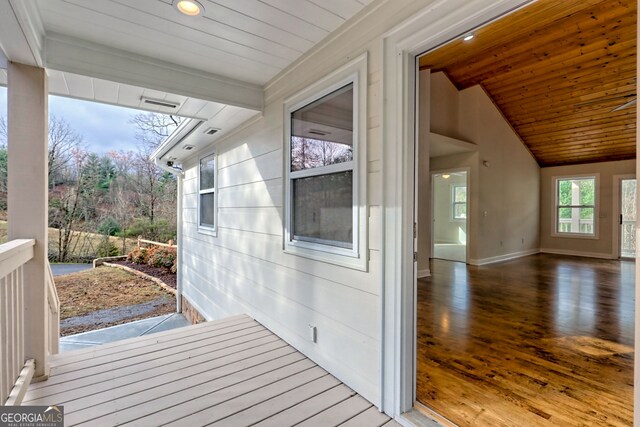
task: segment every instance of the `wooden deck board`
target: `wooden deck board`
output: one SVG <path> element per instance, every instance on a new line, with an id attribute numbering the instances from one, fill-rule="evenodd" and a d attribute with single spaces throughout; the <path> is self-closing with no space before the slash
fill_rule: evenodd
<path id="1" fill-rule="evenodd" d="M 384 414 L 379 412 L 377 408 L 372 407 L 352 418 L 341 425 L 341 427 L 359 427 L 364 426 L 375 427 L 379 427 L 387 424 L 390 418 Z"/>
<path id="2" fill-rule="evenodd" d="M 106 426 L 123 424 L 144 426 L 166 424 L 197 426 L 204 425 L 234 426 L 265 425 L 287 426 L 307 421 L 308 426 L 327 421 L 335 425 L 345 422 L 349 425 L 383 425 L 391 419 L 379 413 L 372 405 L 296 350 L 248 316 L 235 316 L 231 318 L 96 347 L 57 355 L 51 359 L 52 373 L 49 380 L 31 385 L 25 399 L 27 405 L 65 405 L 65 425 L 97 425 Z"/>
<path id="3" fill-rule="evenodd" d="M 354 395 L 348 399 L 328 408 L 299 424 L 300 427 L 328 426 L 337 426 L 346 422 L 370 408 L 372 407 L 372 404 L 358 395 Z"/>
<path id="4" fill-rule="evenodd" d="M 95 389 L 97 384 L 108 382 L 108 387 L 103 383 L 104 390 L 130 384 L 152 378 L 156 375 L 165 374 L 175 371 L 183 371 L 194 367 L 199 370 L 202 365 L 214 360 L 224 363 L 225 357 L 235 361 L 243 356 L 245 352 L 257 347 L 275 342 L 280 346 L 285 345 L 270 334 L 266 335 L 259 335 L 253 334 L 248 336 L 249 341 L 227 341 L 228 346 L 218 349 L 213 344 L 209 351 L 206 346 L 197 353 L 188 352 L 173 354 L 167 357 L 150 361 L 142 365 L 134 364 L 104 372 L 71 380 L 66 382 L 65 400 L 74 399 L 76 394 L 81 397 Z M 37 404 L 37 400 L 56 394 L 59 387 L 52 386 L 36 389 L 30 394 L 31 404 Z"/>
<path id="5" fill-rule="evenodd" d="M 231 416 L 211 424 L 211 426 L 224 427 L 240 427 L 254 424 L 264 420 L 276 414 L 314 397 L 322 393 L 339 385 L 339 381 L 330 375 L 326 375 L 322 377 L 265 401 L 260 404 L 250 407 Z"/>
<path id="6" fill-rule="evenodd" d="M 325 409 L 333 406 L 351 397 L 357 393 L 342 384 L 316 396 L 312 399 L 307 400 L 303 402 L 264 420 L 254 425 L 257 427 L 275 427 L 291 425 L 295 425 L 321 412 Z"/>

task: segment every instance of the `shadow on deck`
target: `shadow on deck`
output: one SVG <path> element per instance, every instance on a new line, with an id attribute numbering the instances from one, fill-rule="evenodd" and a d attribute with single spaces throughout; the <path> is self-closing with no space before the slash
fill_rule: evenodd
<path id="1" fill-rule="evenodd" d="M 65 425 L 98 425 L 103 426 L 123 424 L 146 426 L 156 425 L 285 426 L 295 425 L 332 426 L 399 426 L 396 422 L 378 411 L 374 406 L 257 322 L 246 316 L 235 316 L 229 318 L 56 355 L 51 358 L 51 371 L 49 380 L 31 385 L 22 405 L 64 405 Z"/>

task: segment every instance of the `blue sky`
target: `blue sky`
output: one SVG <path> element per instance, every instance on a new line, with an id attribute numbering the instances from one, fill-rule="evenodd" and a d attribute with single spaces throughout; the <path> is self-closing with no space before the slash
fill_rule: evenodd
<path id="1" fill-rule="evenodd" d="M 66 120 L 74 130 L 83 136 L 86 149 L 94 152 L 103 153 L 113 150 L 136 150 L 135 126 L 129 123 L 130 117 L 139 112 L 138 110 L 55 96 L 49 96 L 49 114 Z M 6 117 L 7 111 L 7 91 L 5 87 L 0 87 L 0 116 Z"/>

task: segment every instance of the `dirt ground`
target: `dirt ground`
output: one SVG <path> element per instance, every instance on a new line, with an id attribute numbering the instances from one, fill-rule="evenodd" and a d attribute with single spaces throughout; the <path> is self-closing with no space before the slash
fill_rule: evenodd
<path id="1" fill-rule="evenodd" d="M 56 286 L 60 300 L 62 336 L 101 328 L 112 325 L 175 312 L 175 296 L 154 283 L 118 269 L 103 266 L 98 268 L 61 276 L 55 278 Z M 73 318 L 91 318 L 90 314 L 97 311 L 105 311 L 109 309 L 117 309 L 109 311 L 110 317 L 92 321 L 79 325 L 75 322 L 74 326 L 64 329 L 65 320 Z M 143 312 L 132 313 L 131 306 L 142 305 L 154 301 L 158 302 L 153 308 Z M 130 314 L 118 316 L 118 307 L 127 307 Z"/>
<path id="2" fill-rule="evenodd" d="M 117 261 L 112 263 L 119 264 L 139 271 L 156 278 L 159 279 L 172 288 L 176 289 L 177 278 L 176 274 L 170 272 L 169 269 L 162 267 L 155 267 L 145 264 L 137 264 L 130 261 L 125 260 L 123 261 Z"/>

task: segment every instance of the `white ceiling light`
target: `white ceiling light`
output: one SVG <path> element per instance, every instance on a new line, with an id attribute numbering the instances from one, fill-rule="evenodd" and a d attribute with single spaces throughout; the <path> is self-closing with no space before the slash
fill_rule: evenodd
<path id="1" fill-rule="evenodd" d="M 204 12 L 204 8 L 202 4 L 197 1 L 193 0 L 174 0 L 173 4 L 176 9 L 183 14 L 189 16 L 199 16 Z"/>
<path id="2" fill-rule="evenodd" d="M 469 41 L 473 39 L 474 38 L 474 34 L 472 33 L 470 33 L 466 35 L 463 38 L 464 41 Z"/>

